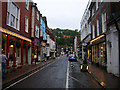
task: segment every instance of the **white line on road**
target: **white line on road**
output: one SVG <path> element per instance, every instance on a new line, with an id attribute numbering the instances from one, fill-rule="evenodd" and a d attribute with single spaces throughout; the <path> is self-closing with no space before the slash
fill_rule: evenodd
<path id="1" fill-rule="evenodd" d="M 14 83 L 2 90 L 5 90 L 9 88 L 22 81 L 36 73 L 41 70 L 42 70 L 52 64 L 56 62 L 56 61 L 53 62 L 47 65 L 36 71 L 25 77 Z"/>
<path id="2" fill-rule="evenodd" d="M 69 62 L 68 60 L 67 70 L 66 81 L 66 89 L 68 89 L 68 82 L 69 78 L 68 80 L 69 76 Z"/>

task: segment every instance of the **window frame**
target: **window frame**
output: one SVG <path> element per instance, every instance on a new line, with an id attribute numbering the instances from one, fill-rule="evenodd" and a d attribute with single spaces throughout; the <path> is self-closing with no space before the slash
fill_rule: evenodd
<path id="1" fill-rule="evenodd" d="M 36 24 L 35 29 L 35 37 L 39 38 L 39 28 Z"/>
<path id="2" fill-rule="evenodd" d="M 25 32 L 28 33 L 29 32 L 28 29 L 28 24 L 29 20 L 27 15 L 25 15 Z"/>
<path id="3" fill-rule="evenodd" d="M 93 35 L 92 36 L 94 40 L 95 37 L 95 25 L 93 23 L 92 28 L 92 33 Z"/>
<path id="4" fill-rule="evenodd" d="M 20 25 L 19 27 L 20 23 L 20 9 L 17 4 L 16 6 L 16 3 L 11 1 L 12 0 L 8 0 L 7 7 L 7 14 L 6 18 L 7 16 L 6 21 L 6 25 L 7 25 L 17 30 L 18 32 L 20 27 Z M 14 17 L 14 21 L 14 25 L 11 25 L 11 19 L 13 19 L 12 17 Z M 15 7 L 14 8 L 14 9 L 11 8 Z M 16 11 L 16 12 L 15 13 L 15 11 Z"/>
<path id="5" fill-rule="evenodd" d="M 107 27 L 106 26 L 106 20 L 107 20 L 106 16 L 106 12 L 103 12 L 102 15 L 102 33 L 104 33 L 105 32 Z"/>
<path id="6" fill-rule="evenodd" d="M 100 29 L 99 26 L 100 28 L 99 24 L 99 22 L 100 24 L 99 19 L 97 19 L 97 36 L 101 35 L 100 34 L 99 30 L 100 32 Z"/>
<path id="7" fill-rule="evenodd" d="M 39 22 L 39 15 L 40 17 L 38 10 L 37 12 L 37 19 Z"/>
<path id="8" fill-rule="evenodd" d="M 26 0 L 25 7 L 28 11 L 29 9 L 29 0 Z"/>
<path id="9" fill-rule="evenodd" d="M 99 7 L 99 3 L 98 0 L 96 0 L 96 9 L 97 11 Z"/>

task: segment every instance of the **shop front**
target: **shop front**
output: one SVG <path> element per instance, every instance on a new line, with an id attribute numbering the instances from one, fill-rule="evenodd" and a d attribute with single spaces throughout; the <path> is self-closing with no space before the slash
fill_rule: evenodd
<path id="1" fill-rule="evenodd" d="M 31 63 L 35 62 L 39 62 L 40 60 L 40 51 L 41 51 L 40 47 L 40 43 L 39 39 L 35 38 L 33 38 L 32 41 L 32 62 Z"/>
<path id="2" fill-rule="evenodd" d="M 92 50 L 92 62 L 96 64 L 98 66 L 100 66 L 106 69 L 107 65 L 107 59 L 106 55 L 107 57 L 106 52 L 106 44 L 105 35 L 102 35 L 98 37 L 93 40 L 91 40 Z"/>
<path id="3" fill-rule="evenodd" d="M 2 31 L 2 51 L 4 51 L 7 57 L 7 69 L 9 69 L 11 67 L 18 67 L 24 64 L 28 64 L 29 61 L 27 60 L 30 60 L 28 53 L 30 53 L 29 51 L 29 47 L 31 43 L 31 40 L 27 38 L 15 33 L 5 29 L 1 28 L 0 29 L 1 33 Z M 25 46 L 26 48 L 23 47 L 24 45 L 25 42 Z M 26 54 L 23 54 L 24 53 Z"/>
<path id="4" fill-rule="evenodd" d="M 46 51 L 47 53 L 46 48 L 46 44 L 43 40 L 41 43 L 41 58 L 42 62 L 44 59 L 45 61 L 47 57 L 46 56 Z"/>

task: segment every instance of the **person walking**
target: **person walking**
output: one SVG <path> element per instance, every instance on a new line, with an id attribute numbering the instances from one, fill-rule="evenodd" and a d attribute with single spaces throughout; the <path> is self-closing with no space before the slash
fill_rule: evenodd
<path id="1" fill-rule="evenodd" d="M 2 51 L 2 77 L 5 78 L 6 76 L 6 62 L 7 58 L 5 54 L 5 51 Z"/>

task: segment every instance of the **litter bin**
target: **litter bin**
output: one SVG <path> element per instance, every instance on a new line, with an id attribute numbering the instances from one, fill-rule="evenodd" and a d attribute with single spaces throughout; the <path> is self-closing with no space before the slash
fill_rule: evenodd
<path id="1" fill-rule="evenodd" d="M 2 77 L 5 78 L 6 76 L 6 71 L 7 73 L 6 67 L 6 63 L 2 63 Z"/>

